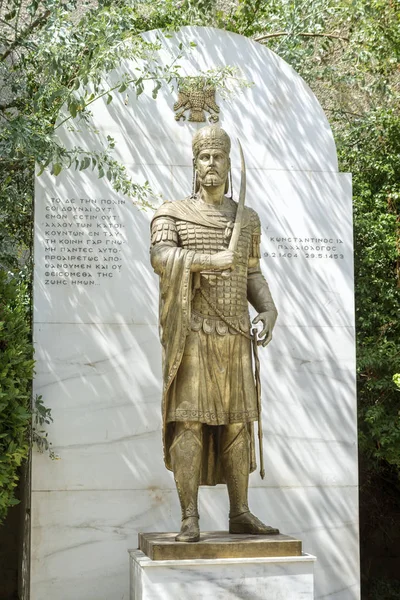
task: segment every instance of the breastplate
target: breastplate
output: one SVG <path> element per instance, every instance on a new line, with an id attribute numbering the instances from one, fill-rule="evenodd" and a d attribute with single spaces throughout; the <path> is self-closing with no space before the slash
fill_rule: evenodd
<path id="1" fill-rule="evenodd" d="M 247 287 L 247 273 L 251 244 L 251 232 L 249 226 L 242 229 L 238 243 L 237 251 L 239 255 L 235 268 L 227 278 L 217 274 L 201 274 L 201 282 L 211 301 L 225 317 L 237 320 L 248 314 Z M 221 215 L 221 225 L 225 226 L 220 229 L 208 227 L 185 221 L 176 221 L 180 247 L 194 250 L 198 253 L 213 254 L 228 248 L 229 242 L 227 232 L 228 220 Z M 195 315 L 207 316 L 217 318 L 215 311 L 199 292 L 195 292 L 192 303 L 192 310 Z"/>

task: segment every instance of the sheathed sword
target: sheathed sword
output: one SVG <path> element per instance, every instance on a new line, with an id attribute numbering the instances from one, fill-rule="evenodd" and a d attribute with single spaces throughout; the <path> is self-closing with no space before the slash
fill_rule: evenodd
<path id="1" fill-rule="evenodd" d="M 263 448 L 262 414 L 261 407 L 261 388 L 260 367 L 260 363 L 258 355 L 258 332 L 257 328 L 252 328 L 252 344 L 254 360 L 255 372 L 255 382 L 257 402 L 258 420 L 258 435 L 259 443 L 260 465 L 260 476 L 263 480 L 265 476 Z"/>

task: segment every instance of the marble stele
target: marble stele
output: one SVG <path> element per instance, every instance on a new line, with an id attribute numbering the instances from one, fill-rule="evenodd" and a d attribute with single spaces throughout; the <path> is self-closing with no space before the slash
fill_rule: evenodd
<path id="1" fill-rule="evenodd" d="M 211 28 L 185 27 L 167 37 L 161 31 L 146 32 L 145 39 L 160 45 L 153 58 L 162 66 L 171 65 L 178 55 L 182 78 L 226 65 L 237 66 L 237 76 L 253 84 L 239 90 L 231 79 L 233 93 L 223 97 L 217 90 L 218 122 L 233 140 L 230 153 L 234 200 L 240 199 L 240 154 L 236 139 L 240 138 L 247 167 L 246 208 L 258 214 L 261 226 L 260 263 L 279 314 L 269 346 L 259 349 L 265 469 L 264 479 L 255 471 L 249 477 L 249 506 L 260 520 L 303 542 L 304 551 L 318 557 L 314 573 L 316 599 L 359 600 L 357 437 L 355 378 L 351 176 L 339 171 L 333 135 L 327 119 L 314 94 L 296 72 L 268 48 L 245 37 Z M 155 211 L 139 211 L 130 199 L 116 192 L 108 181 L 90 170 L 63 170 L 57 178 L 46 172 L 36 179 L 35 208 L 34 336 L 36 365 L 34 391 L 53 412 L 47 434 L 60 461 L 34 451 L 32 461 L 31 597 L 37 600 L 128 600 L 127 550 L 136 547 L 138 532 L 177 532 L 180 513 L 173 474 L 164 467 L 162 440 L 162 348 L 159 338 L 159 279 L 149 261 L 149 229 Z M 110 105 L 103 97 L 91 105 L 93 128 L 87 130 L 78 118 L 58 128 L 59 142 L 101 152 L 100 140 L 115 139 L 114 155 L 137 183 L 147 181 L 160 199 L 155 201 L 156 209 L 167 200 L 179 200 L 192 195 L 192 137 L 203 124 L 176 118 L 174 107 L 180 92 L 164 83 L 154 101 L 152 82 L 146 82 L 139 99 L 132 89 L 116 95 Z M 203 486 L 198 498 L 202 532 L 228 528 L 229 499 L 225 486 Z M 109 78 L 111 86 L 137 72 L 138 64 L 125 59 Z M 250 320 L 257 316 L 250 305 Z"/>

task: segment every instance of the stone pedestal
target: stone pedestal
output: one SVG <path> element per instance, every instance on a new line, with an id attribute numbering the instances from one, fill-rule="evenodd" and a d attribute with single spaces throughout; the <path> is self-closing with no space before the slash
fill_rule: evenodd
<path id="1" fill-rule="evenodd" d="M 130 551 L 130 573 L 131 585 L 130 600 L 207 600 L 211 599 L 226 600 L 248 599 L 267 600 L 312 600 L 314 596 L 313 564 L 316 557 L 301 553 L 301 541 L 285 535 L 264 536 L 248 535 L 235 535 L 220 531 L 202 533 L 199 543 L 178 543 L 174 541 L 176 533 L 139 533 L 139 549 Z"/>
<path id="2" fill-rule="evenodd" d="M 275 600 L 281 599 L 294 600 L 314 600 L 314 580 L 313 569 L 315 557 L 307 554 L 291 557 L 233 558 L 173 560 L 152 560 L 139 550 L 131 550 L 130 555 L 130 600 L 236 600 L 240 599 Z"/>
<path id="3" fill-rule="evenodd" d="M 285 557 L 302 556 L 302 544 L 301 540 L 282 534 L 274 535 L 255 535 L 231 534 L 227 531 L 201 532 L 199 543 L 175 542 L 176 533 L 138 533 L 138 547 L 146 556 L 155 561 L 175 560 L 233 558 L 237 559 L 246 558 Z"/>

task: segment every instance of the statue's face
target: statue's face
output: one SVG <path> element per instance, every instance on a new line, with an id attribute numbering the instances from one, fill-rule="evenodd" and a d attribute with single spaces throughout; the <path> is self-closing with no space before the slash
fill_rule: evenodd
<path id="1" fill-rule="evenodd" d="M 196 160 L 195 165 L 199 180 L 202 186 L 217 186 L 225 184 L 228 175 L 230 164 L 229 156 L 223 151 L 219 149 L 203 149 L 199 154 Z"/>

